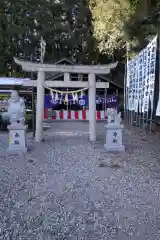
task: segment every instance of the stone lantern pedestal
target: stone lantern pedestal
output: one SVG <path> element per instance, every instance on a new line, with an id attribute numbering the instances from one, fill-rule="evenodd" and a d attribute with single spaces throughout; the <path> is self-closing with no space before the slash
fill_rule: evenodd
<path id="1" fill-rule="evenodd" d="M 122 134 L 124 126 L 121 124 L 121 120 L 120 115 L 117 115 L 116 112 L 114 116 L 113 114 L 111 118 L 112 120 L 113 121 L 109 121 L 105 126 L 106 132 L 106 142 L 104 146 L 107 151 L 110 152 L 121 152 L 125 151 L 125 148 L 123 144 L 122 143 Z"/>
<path id="2" fill-rule="evenodd" d="M 9 134 L 9 146 L 6 153 L 7 155 L 12 154 L 26 154 L 27 152 L 27 148 L 26 131 L 26 126 L 20 123 L 12 123 L 12 124 L 8 126 Z"/>

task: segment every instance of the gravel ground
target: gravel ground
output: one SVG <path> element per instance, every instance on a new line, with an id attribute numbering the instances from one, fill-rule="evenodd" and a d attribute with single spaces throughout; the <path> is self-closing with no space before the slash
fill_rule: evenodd
<path id="1" fill-rule="evenodd" d="M 106 153 L 103 147 L 104 143 L 104 123 L 97 123 L 97 142 L 93 144 L 88 141 L 88 123 L 76 122 L 77 123 L 59 122 L 50 124 L 51 128 L 45 131 L 45 142 L 35 144 L 28 133 L 29 145 L 29 151 L 26 159 L 21 159 L 15 156 L 4 159 L 4 150 L 7 146 L 7 134 L 0 134 L 0 143 L 1 147 L 0 156 L 0 239 L 13 240 L 108 240 L 160 240 L 160 198 L 159 194 L 160 186 L 160 148 L 158 135 L 148 135 L 137 129 L 125 129 L 124 134 L 124 144 L 126 147 L 126 153 L 122 154 L 110 154 Z"/>

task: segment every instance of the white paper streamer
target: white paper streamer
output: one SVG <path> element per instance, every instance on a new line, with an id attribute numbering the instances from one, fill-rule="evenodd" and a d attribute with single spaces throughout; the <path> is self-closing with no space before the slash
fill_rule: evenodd
<path id="1" fill-rule="evenodd" d="M 78 94 L 76 92 L 74 96 L 74 101 L 78 101 Z"/>
<path id="2" fill-rule="evenodd" d="M 72 95 L 73 102 L 75 105 L 75 97 L 73 92 Z"/>
<path id="3" fill-rule="evenodd" d="M 54 95 L 52 91 L 50 91 L 50 93 L 52 100 L 54 99 Z"/>
<path id="4" fill-rule="evenodd" d="M 68 102 L 68 94 L 66 94 L 65 97 L 65 102 Z"/>
<path id="5" fill-rule="evenodd" d="M 57 92 L 56 91 L 55 100 L 56 101 L 58 101 L 59 100 Z"/>

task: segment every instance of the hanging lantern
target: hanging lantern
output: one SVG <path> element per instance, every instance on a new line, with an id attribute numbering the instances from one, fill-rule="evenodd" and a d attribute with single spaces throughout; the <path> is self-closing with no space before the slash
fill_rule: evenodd
<path id="1" fill-rule="evenodd" d="M 58 97 L 58 93 L 56 91 L 55 100 L 56 101 L 60 100 L 59 99 Z"/>
<path id="2" fill-rule="evenodd" d="M 75 92 L 74 101 L 78 101 L 78 94 L 76 93 Z"/>

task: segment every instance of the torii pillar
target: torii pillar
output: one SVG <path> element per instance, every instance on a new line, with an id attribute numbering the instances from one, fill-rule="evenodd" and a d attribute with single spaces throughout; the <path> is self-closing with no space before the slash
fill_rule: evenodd
<path id="1" fill-rule="evenodd" d="M 37 97 L 36 114 L 36 124 L 35 141 L 37 142 L 41 142 L 43 139 L 43 126 L 44 110 L 44 88 L 45 76 L 45 72 L 40 70 L 38 73 L 38 77 L 37 92 Z"/>
<path id="2" fill-rule="evenodd" d="M 89 89 L 89 131 L 90 141 L 96 141 L 96 78 L 94 73 L 90 73 L 89 75 L 88 73 Z"/>

